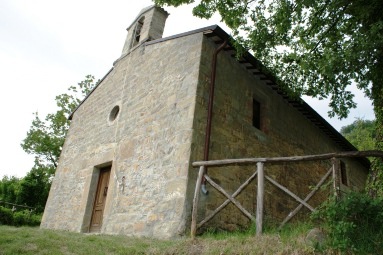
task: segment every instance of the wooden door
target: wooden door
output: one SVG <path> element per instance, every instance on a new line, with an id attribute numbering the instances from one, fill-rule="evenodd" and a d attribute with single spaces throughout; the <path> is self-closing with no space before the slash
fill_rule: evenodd
<path id="1" fill-rule="evenodd" d="M 108 187 L 110 174 L 111 170 L 111 166 L 100 169 L 100 173 L 98 183 L 93 209 L 90 227 L 90 232 L 99 232 L 101 228 L 102 223 L 105 204 L 108 191 Z"/>

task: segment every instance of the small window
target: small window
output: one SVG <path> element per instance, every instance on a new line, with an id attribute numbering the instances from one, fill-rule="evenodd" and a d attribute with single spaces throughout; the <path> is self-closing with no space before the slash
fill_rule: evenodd
<path id="1" fill-rule="evenodd" d="M 252 123 L 253 121 L 253 126 L 258 129 L 261 129 L 261 104 L 257 100 L 253 99 L 253 116 Z"/>
<path id="2" fill-rule="evenodd" d="M 113 122 L 117 117 L 119 113 L 120 109 L 120 108 L 117 104 L 111 111 L 109 115 L 109 122 Z"/>
<path id="3" fill-rule="evenodd" d="M 341 161 L 340 162 L 340 174 L 341 182 L 343 185 L 348 186 L 348 180 L 346 166 L 345 162 Z"/>

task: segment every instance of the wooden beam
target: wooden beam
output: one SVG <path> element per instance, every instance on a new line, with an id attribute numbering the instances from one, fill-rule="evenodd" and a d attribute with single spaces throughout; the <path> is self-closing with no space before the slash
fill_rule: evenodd
<path id="1" fill-rule="evenodd" d="M 35 210 L 36 208 L 23 205 L 20 205 L 12 203 L 7 202 L 0 200 L 0 203 L 5 204 L 11 205 L 16 207 L 20 207 L 27 208 Z"/>
<path id="2" fill-rule="evenodd" d="M 203 220 L 199 223 L 198 222 L 197 228 L 199 228 L 200 227 L 211 219 L 219 212 L 224 208 L 230 203 L 230 199 L 228 199 L 218 207 L 209 215 Z M 232 197 L 234 198 L 241 193 L 242 190 L 256 177 L 257 173 L 257 171 L 252 175 L 233 193 Z"/>
<path id="3" fill-rule="evenodd" d="M 280 184 L 268 176 L 266 174 L 265 178 L 273 184 L 279 188 L 283 191 L 288 194 L 300 203 L 307 207 L 309 210 L 313 212 L 315 209 L 308 204 L 304 201 L 301 199 L 296 195 L 285 187 Z"/>
<path id="4" fill-rule="evenodd" d="M 213 32 L 213 30 L 207 30 L 202 33 L 208 37 L 216 36 L 215 35 Z"/>
<path id="5" fill-rule="evenodd" d="M 208 175 L 204 175 L 205 179 L 215 188 L 219 191 L 231 201 L 240 211 L 250 219 L 255 222 L 255 218 L 245 209 L 243 207 L 238 201 L 231 196 L 221 187 L 212 180 Z"/>
<path id="6" fill-rule="evenodd" d="M 213 40 L 215 44 L 221 44 L 225 41 L 223 40 L 219 37 L 218 38 L 220 38 L 217 40 Z"/>
<path id="7" fill-rule="evenodd" d="M 198 222 L 197 228 L 201 227 L 204 224 L 210 220 L 218 213 L 230 203 L 230 199 L 226 199 L 225 202 L 224 202 L 219 206 L 210 214 L 203 220 L 199 223 Z M 234 198 L 239 195 L 246 186 L 250 184 L 250 183 L 257 175 L 258 171 L 256 171 L 233 193 L 232 197 Z"/>
<path id="8" fill-rule="evenodd" d="M 332 167 L 333 179 L 333 183 L 334 195 L 336 199 L 339 199 L 340 195 L 340 162 L 338 159 L 334 158 L 331 160 L 333 165 Z"/>
<path id="9" fill-rule="evenodd" d="M 196 184 L 195 192 L 193 202 L 192 216 L 191 231 L 191 237 L 194 239 L 196 235 L 197 225 L 198 207 L 199 197 L 202 180 L 203 175 L 205 171 L 205 167 L 203 166 L 201 166 L 199 170 L 199 171 Z"/>
<path id="10" fill-rule="evenodd" d="M 303 161 L 326 160 L 333 158 L 346 158 L 369 157 L 379 157 L 383 158 L 383 151 L 373 150 L 369 151 L 360 151 L 340 152 L 323 154 L 315 155 L 299 156 L 285 157 L 263 158 L 253 158 L 231 159 L 218 160 L 204 161 L 199 161 L 191 163 L 194 167 L 198 167 L 203 165 L 206 166 L 218 166 L 229 165 L 250 164 L 254 164 L 258 162 L 277 163 L 296 162 Z"/>
<path id="11" fill-rule="evenodd" d="M 257 165 L 258 178 L 257 193 L 257 199 L 256 218 L 256 235 L 258 236 L 262 234 L 263 226 L 263 215 L 264 195 L 264 166 L 262 162 L 258 162 Z"/>
<path id="12" fill-rule="evenodd" d="M 304 200 L 306 202 L 311 198 L 322 185 L 327 178 L 329 177 L 332 172 L 332 168 L 330 168 L 330 169 L 322 178 L 309 194 L 308 194 Z M 288 221 L 298 213 L 303 206 L 302 204 L 299 204 L 293 211 L 288 214 L 288 215 L 281 224 L 278 229 L 280 230 Z"/>

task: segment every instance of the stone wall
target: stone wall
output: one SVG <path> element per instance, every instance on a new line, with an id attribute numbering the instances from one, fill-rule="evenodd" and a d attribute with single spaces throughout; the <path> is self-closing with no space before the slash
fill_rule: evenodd
<path id="1" fill-rule="evenodd" d="M 114 68 L 74 114 L 50 193 L 41 227 L 88 232 L 97 182 L 100 167 L 112 164 L 112 168 L 101 233 L 110 234 L 122 234 L 163 238 L 173 237 L 184 233 L 185 223 L 185 199 L 187 184 L 193 120 L 201 50 L 202 34 L 196 34 L 185 37 L 152 44 L 148 43 L 137 48 L 115 63 Z M 110 120 L 110 113 L 116 105 L 120 108 L 118 116 L 114 121 Z M 124 187 L 122 180 L 124 176 L 126 181 Z"/>
<path id="2" fill-rule="evenodd" d="M 210 159 L 240 158 L 253 157 L 268 157 L 319 154 L 340 151 L 339 147 L 334 143 L 317 127 L 266 85 L 226 52 L 222 51 L 218 56 L 210 152 Z M 304 198 L 330 168 L 330 162 L 315 162 L 313 163 L 302 163 L 271 165 L 265 164 L 265 173 L 295 193 Z M 208 99 L 208 91 L 210 75 L 210 67 L 214 50 L 219 46 L 205 37 L 202 51 L 201 70 L 198 87 L 194 125 L 195 131 L 192 144 L 192 161 L 199 161 L 203 159 L 203 149 Z M 274 222 L 280 222 L 298 205 L 296 201 L 266 181 L 265 186 L 265 218 Z M 209 175 L 229 193 L 233 193 L 257 168 L 253 166 L 244 166 L 216 167 L 208 169 Z M 230 204 L 207 224 L 206 228 L 221 228 L 230 230 L 249 227 L 249 220 L 234 205 Z M 199 216 L 200 221 L 227 199 L 208 184 L 209 195 L 202 195 Z M 363 188 L 366 177 L 365 169 L 357 162 L 353 160 L 346 160 L 350 181 L 349 185 L 355 188 Z M 256 208 L 256 180 L 237 197 L 241 204 L 254 215 Z M 253 98 L 261 103 L 261 125 L 260 129 L 255 128 L 252 123 L 253 109 Z M 328 195 L 332 191 L 328 188 L 318 192 L 308 203 L 315 207 L 320 204 Z M 195 176 L 189 180 L 190 187 L 195 187 Z M 307 214 L 308 210 L 304 208 L 298 216 L 303 217 Z M 193 188 L 189 188 L 189 200 L 191 195 Z M 195 174 L 199 169 L 191 169 Z"/>

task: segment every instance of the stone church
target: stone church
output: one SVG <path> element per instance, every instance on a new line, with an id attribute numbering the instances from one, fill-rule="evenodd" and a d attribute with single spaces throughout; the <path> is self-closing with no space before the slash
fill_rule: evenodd
<path id="1" fill-rule="evenodd" d="M 215 79 L 215 88 L 209 148 L 210 152 L 209 159 L 309 155 L 341 151 L 357 150 L 309 106 L 303 101 L 291 100 L 279 90 L 274 78 L 267 74 L 262 64 L 249 53 L 237 58 L 230 36 L 217 25 L 162 38 L 163 31 L 168 14 L 163 8 L 151 6 L 142 10 L 127 29 L 128 33 L 121 55 L 114 63 L 112 68 L 70 116 L 71 123 L 51 188 L 41 224 L 42 228 L 59 229 L 77 232 L 94 232 L 163 238 L 171 238 L 187 234 L 190 224 L 193 197 L 198 169 L 192 167 L 192 162 L 204 160 L 204 147 L 211 82 Z M 265 169 L 270 175 L 297 193 L 306 194 L 330 166 L 325 162 L 292 165 L 282 164 Z M 234 191 L 247 177 L 254 170 L 254 166 L 232 166 L 223 168 L 209 168 L 209 173 L 215 181 L 230 191 Z M 297 204 L 273 187 L 265 185 L 265 217 L 269 219 L 280 219 Z M 343 189 L 359 189 L 364 186 L 369 166 L 357 159 L 345 159 L 342 183 Z M 227 229 L 246 228 L 251 222 L 237 209 L 230 205 L 209 222 L 208 227 Z M 202 195 L 199 215 L 206 215 L 225 199 L 208 185 L 209 194 Z M 251 212 L 255 211 L 256 187 L 256 183 L 250 185 L 238 196 L 238 200 Z M 309 201 L 316 206 L 326 198 L 329 192 L 324 189 Z"/>

